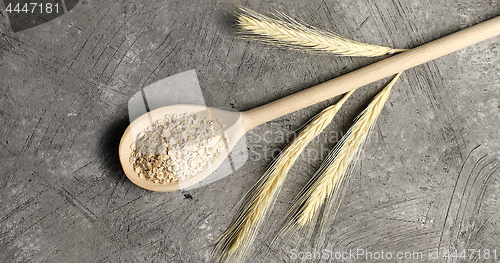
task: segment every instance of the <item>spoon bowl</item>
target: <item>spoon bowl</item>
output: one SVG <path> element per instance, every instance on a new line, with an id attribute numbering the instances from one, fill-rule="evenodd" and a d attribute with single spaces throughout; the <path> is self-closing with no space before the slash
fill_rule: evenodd
<path id="1" fill-rule="evenodd" d="M 227 157 L 238 141 L 245 133 L 240 112 L 232 112 L 210 107 L 195 105 L 173 105 L 156 109 L 140 116 L 129 125 L 121 139 L 119 147 L 119 156 L 121 164 L 126 175 L 133 183 L 145 189 L 153 191 L 164 192 L 174 191 L 188 187 L 201 181 L 207 177 L 218 168 Z M 140 177 L 138 173 L 134 171 L 130 158 L 133 151 L 131 147 L 134 142 L 137 135 L 145 130 L 155 122 L 162 119 L 167 115 L 180 114 L 185 113 L 194 113 L 199 116 L 211 120 L 220 120 L 223 125 L 223 131 L 227 138 L 225 150 L 212 159 L 208 167 L 192 176 L 182 180 L 178 180 L 168 183 L 155 183 Z"/>

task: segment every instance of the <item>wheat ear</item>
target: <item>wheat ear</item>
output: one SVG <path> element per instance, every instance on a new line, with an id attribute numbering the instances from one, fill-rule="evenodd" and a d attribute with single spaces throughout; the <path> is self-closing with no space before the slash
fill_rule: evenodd
<path id="1" fill-rule="evenodd" d="M 344 37 L 336 33 L 316 28 L 307 24 L 298 21 L 282 13 L 275 15 L 276 19 L 265 16 L 242 6 L 238 6 L 238 10 L 235 13 L 239 30 L 237 34 L 241 38 L 258 41 L 270 44 L 274 44 L 294 49 L 307 51 L 320 52 L 330 52 L 338 55 L 353 56 L 362 56 L 369 57 L 385 55 L 405 51 L 405 49 L 394 49 L 387 47 L 358 42 Z"/>
<path id="2" fill-rule="evenodd" d="M 253 242 L 267 212 L 274 203 L 288 172 L 300 154 L 304 149 L 332 120 L 343 104 L 354 91 L 350 91 L 338 103 L 325 109 L 311 120 L 293 141 L 285 147 L 285 148 L 273 162 L 264 174 L 246 195 L 243 199 L 243 204 L 239 211 L 236 219 L 219 239 L 212 253 L 212 262 L 225 262 L 230 258 L 234 258 L 236 262 L 241 262 Z"/>
<path id="3" fill-rule="evenodd" d="M 319 210 L 325 202 L 323 213 L 324 217 L 329 215 L 334 217 L 340 203 L 341 197 L 351 171 L 359 155 L 359 151 L 366 139 L 369 132 L 374 125 L 390 93 L 392 87 L 401 74 L 399 72 L 388 85 L 379 93 L 362 113 L 357 118 L 355 123 L 342 138 L 340 141 L 323 162 L 319 169 L 301 191 L 295 200 L 284 218 L 285 225 L 281 230 L 279 235 L 282 235 L 293 229 L 300 229 L 306 226 L 312 227 L 316 227 L 315 221 L 319 219 Z M 324 225 L 325 220 L 323 217 L 318 225 Z"/>

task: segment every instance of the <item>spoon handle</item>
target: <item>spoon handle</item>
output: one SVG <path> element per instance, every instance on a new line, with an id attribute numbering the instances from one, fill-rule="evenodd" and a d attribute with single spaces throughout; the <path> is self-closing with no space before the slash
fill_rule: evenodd
<path id="1" fill-rule="evenodd" d="M 451 34 L 433 41 L 393 56 L 333 79 L 288 96 L 250 110 L 241 113 L 246 132 L 247 131 L 259 125 L 288 114 L 342 94 L 405 70 L 427 62 L 490 38 L 500 35 L 500 16 L 494 18 Z"/>

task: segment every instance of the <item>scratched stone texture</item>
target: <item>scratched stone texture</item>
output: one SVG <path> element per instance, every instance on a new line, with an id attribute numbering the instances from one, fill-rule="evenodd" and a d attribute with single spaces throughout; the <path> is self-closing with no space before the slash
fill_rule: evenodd
<path id="1" fill-rule="evenodd" d="M 260 177 L 276 153 L 308 119 L 339 98 L 332 99 L 262 125 L 246 134 L 250 157 L 243 167 L 226 178 L 198 189 L 168 193 L 149 192 L 133 185 L 122 172 L 116 152 L 119 140 L 128 123 L 127 101 L 140 89 L 160 79 L 196 68 L 206 103 L 211 106 L 247 110 L 372 63 L 381 58 L 351 58 L 298 52 L 233 38 L 233 19 L 228 11 L 233 1 L 184 0 L 108 1 L 86 0 L 80 2 L 68 13 L 40 26 L 16 33 L 11 31 L 3 2 L 0 23 L 0 262 L 207 262 L 216 241 L 232 220 L 239 200 Z M 437 249 L 495 249 L 500 258 L 500 75 L 500 41 L 497 37 L 405 72 L 395 86 L 359 161 L 334 222 L 321 248 L 342 252 L 359 249 L 375 252 L 421 252 L 425 255 Z M 395 0 L 251 1 L 237 2 L 260 12 L 282 11 L 315 26 L 334 31 L 357 40 L 400 48 L 411 48 L 500 14 L 498 1 Z M 280 246 L 271 245 L 280 219 L 297 193 L 320 164 L 322 159 L 376 93 L 387 83 L 385 79 L 362 88 L 349 100 L 326 131 L 312 142 L 293 167 L 274 207 L 267 218 L 247 258 L 247 262 L 296 262 L 290 250 L 298 248 L 298 239 L 285 240 Z M 389 260 L 358 258 L 346 262 L 493 262 L 477 254 L 470 258 Z"/>

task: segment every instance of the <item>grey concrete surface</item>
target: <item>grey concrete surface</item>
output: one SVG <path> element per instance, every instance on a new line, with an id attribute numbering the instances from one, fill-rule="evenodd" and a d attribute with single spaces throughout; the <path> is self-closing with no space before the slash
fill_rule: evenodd
<path id="1" fill-rule="evenodd" d="M 149 192 L 130 183 L 123 174 L 117 155 L 117 144 L 128 123 L 127 100 L 141 88 L 165 77 L 196 68 L 206 104 L 213 106 L 247 110 L 374 62 L 380 58 L 353 58 L 301 53 L 233 38 L 232 18 L 223 5 L 232 1 L 135 1 L 84 0 L 80 2 L 68 13 L 47 23 L 13 34 L 2 2 L 0 17 L 0 262 L 207 262 L 216 240 L 227 227 L 235 214 L 237 202 L 258 179 L 270 163 L 272 154 L 285 145 L 288 137 L 307 120 L 337 99 L 330 100 L 270 122 L 249 132 L 246 140 L 251 154 L 243 167 L 226 178 L 198 189 L 168 193 Z M 407 71 L 396 84 L 357 166 L 335 221 L 322 248 L 340 252 L 360 249 L 372 252 L 422 252 L 426 259 L 390 260 L 358 258 L 346 262 L 492 262 L 484 258 L 486 248 L 500 256 L 500 181 L 498 168 L 500 152 L 500 38 L 495 38 Z M 402 48 L 410 48 L 500 14 L 498 0 L 482 1 L 411 0 L 379 1 L 370 0 L 294 1 L 252 1 L 236 2 L 260 12 L 283 11 L 318 27 L 335 31 L 356 40 Z M 349 127 L 355 117 L 388 80 L 386 79 L 362 88 L 355 93 L 325 132 L 314 141 L 293 167 L 274 208 L 267 218 L 248 257 L 248 262 L 297 262 L 290 251 L 297 248 L 297 241 L 292 239 L 279 246 L 270 246 L 280 219 L 297 193 L 319 165 L 323 155 Z M 444 249 L 482 249 L 470 258 L 442 258 Z M 438 248 L 440 259 L 432 260 L 426 256 Z"/>

